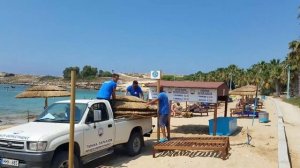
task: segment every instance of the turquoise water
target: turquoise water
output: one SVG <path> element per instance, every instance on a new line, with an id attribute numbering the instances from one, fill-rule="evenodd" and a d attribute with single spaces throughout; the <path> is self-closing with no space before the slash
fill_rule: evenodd
<path id="1" fill-rule="evenodd" d="M 20 99 L 15 98 L 16 95 L 26 90 L 29 86 L 25 85 L 14 85 L 0 84 L 0 118 L 6 117 L 10 117 L 21 116 L 27 115 L 28 111 L 31 115 L 36 115 L 41 113 L 43 110 L 45 98 L 24 98 Z M 76 99 L 91 99 L 96 97 L 97 90 L 77 89 L 76 90 Z M 59 97 L 57 98 L 48 98 L 48 106 L 56 101 L 69 99 L 69 97 Z"/>

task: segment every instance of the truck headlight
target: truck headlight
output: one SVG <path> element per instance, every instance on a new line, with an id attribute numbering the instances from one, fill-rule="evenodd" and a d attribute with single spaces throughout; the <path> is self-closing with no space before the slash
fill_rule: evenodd
<path id="1" fill-rule="evenodd" d="M 31 142 L 27 142 L 27 148 L 28 150 L 37 151 L 45 151 L 47 146 L 47 142 L 45 141 L 29 141 Z"/>

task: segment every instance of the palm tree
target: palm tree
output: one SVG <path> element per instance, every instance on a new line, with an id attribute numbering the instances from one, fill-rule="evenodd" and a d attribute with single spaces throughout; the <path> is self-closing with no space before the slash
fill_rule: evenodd
<path id="1" fill-rule="evenodd" d="M 296 84 L 297 82 L 298 81 L 298 96 L 300 96 L 300 82 L 298 80 L 300 80 L 300 41 L 295 40 L 295 41 L 290 42 L 289 45 L 290 53 L 289 51 L 287 59 L 286 61 L 289 66 L 290 66 L 291 70 L 291 74 L 292 86 Z"/>
<path id="2" fill-rule="evenodd" d="M 279 96 L 280 94 L 280 92 L 281 78 L 282 80 L 281 75 L 283 71 L 283 65 L 281 64 L 279 59 L 272 59 L 268 65 L 269 72 L 270 74 L 269 78 L 269 82 L 274 82 L 276 91 L 276 96 Z"/>
<path id="3" fill-rule="evenodd" d="M 227 77 L 228 77 L 227 81 L 229 81 L 228 83 L 230 84 L 228 85 L 232 87 L 232 84 L 235 82 L 232 82 L 237 80 L 237 73 L 239 69 L 238 66 L 234 65 L 236 64 L 232 64 L 228 66 L 227 69 Z"/>

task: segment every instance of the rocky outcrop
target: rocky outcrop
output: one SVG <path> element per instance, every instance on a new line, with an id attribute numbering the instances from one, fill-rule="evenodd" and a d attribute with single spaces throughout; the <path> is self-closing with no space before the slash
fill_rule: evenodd
<path id="1" fill-rule="evenodd" d="M 0 72 L 0 77 L 11 77 L 16 75 L 12 73 Z"/>

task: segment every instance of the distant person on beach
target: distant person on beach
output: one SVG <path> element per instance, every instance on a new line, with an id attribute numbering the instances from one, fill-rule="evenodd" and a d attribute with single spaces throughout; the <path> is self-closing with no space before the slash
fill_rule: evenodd
<path id="1" fill-rule="evenodd" d="M 143 92 L 140 86 L 138 85 L 138 81 L 134 80 L 131 86 L 128 86 L 127 89 L 126 95 L 130 94 L 131 96 L 135 96 L 143 99 L 144 97 Z"/>
<path id="2" fill-rule="evenodd" d="M 115 93 L 117 85 L 117 81 L 119 80 L 119 75 L 117 74 L 112 74 L 112 79 L 108 81 L 105 81 L 102 85 L 97 94 L 96 98 L 99 99 L 104 99 L 109 100 L 114 99 L 116 98 L 116 94 Z"/>
<path id="3" fill-rule="evenodd" d="M 166 134 L 166 128 L 169 124 L 169 100 L 167 94 L 163 91 L 163 87 L 161 85 L 160 88 L 160 92 L 157 99 L 155 99 L 147 103 L 147 105 L 150 105 L 159 102 L 159 125 L 162 131 L 163 136 L 159 141 L 159 142 L 163 142 L 168 141 Z"/>
<path id="4" fill-rule="evenodd" d="M 175 117 L 177 113 L 180 117 L 183 108 L 182 107 L 179 102 L 176 103 L 174 103 L 171 108 L 172 113 L 173 114 L 171 115 Z"/>

